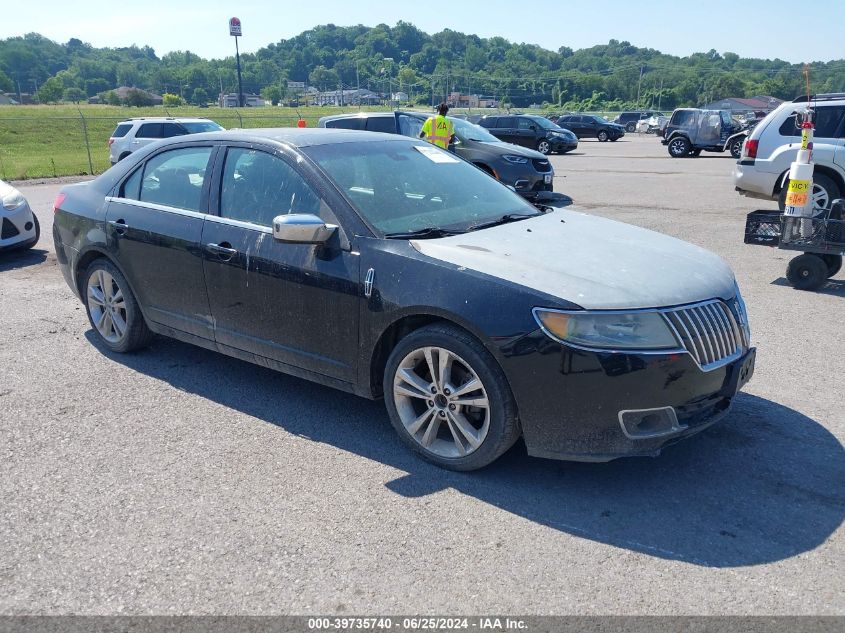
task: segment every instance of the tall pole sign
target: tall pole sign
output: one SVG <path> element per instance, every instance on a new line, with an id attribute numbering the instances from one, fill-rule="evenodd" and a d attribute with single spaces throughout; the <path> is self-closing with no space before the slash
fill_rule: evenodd
<path id="1" fill-rule="evenodd" d="M 239 107 L 244 107 L 244 98 L 242 86 L 241 71 L 238 44 L 238 39 L 242 34 L 241 20 L 235 16 L 229 19 L 229 26 L 230 36 L 235 36 L 237 73 L 238 83 Z"/>

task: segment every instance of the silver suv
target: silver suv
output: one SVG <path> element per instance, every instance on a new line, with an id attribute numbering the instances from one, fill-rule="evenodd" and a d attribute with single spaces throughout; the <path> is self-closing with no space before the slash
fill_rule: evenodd
<path id="1" fill-rule="evenodd" d="M 139 117 L 130 119 L 119 123 L 109 139 L 110 161 L 113 165 L 135 151 L 157 140 L 182 135 L 223 130 L 224 128 L 215 122 L 208 119 L 197 118 L 149 117 Z"/>
<path id="2" fill-rule="evenodd" d="M 744 144 L 742 153 L 734 171 L 734 186 L 741 195 L 777 201 L 783 210 L 787 189 L 786 183 L 791 163 L 795 160 L 801 141 L 801 131 L 796 125 L 796 111 L 808 100 L 804 97 L 783 104 L 766 116 L 754 129 Z M 828 208 L 833 200 L 845 194 L 845 93 L 817 95 L 810 100 L 815 113 L 815 124 L 813 150 L 814 174 L 813 198 L 816 207 Z"/>

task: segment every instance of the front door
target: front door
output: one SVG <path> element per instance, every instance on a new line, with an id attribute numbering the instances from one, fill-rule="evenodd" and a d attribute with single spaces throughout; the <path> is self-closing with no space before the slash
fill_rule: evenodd
<path id="1" fill-rule="evenodd" d="M 277 155 L 247 147 L 229 147 L 211 205 L 219 214 L 205 222 L 202 236 L 205 276 L 218 344 L 246 351 L 290 365 L 348 382 L 356 380 L 356 359 L 358 350 L 359 256 L 347 250 L 303 244 L 284 244 L 272 238 L 272 221 L 275 216 L 293 213 L 310 213 L 336 224 L 333 213 L 293 164 Z"/>
<path id="2" fill-rule="evenodd" d="M 123 182 L 109 202 L 106 227 L 109 245 L 148 318 L 153 322 L 208 339 L 214 339 L 204 279 L 200 242 L 207 203 L 206 170 L 213 150 L 212 146 L 193 146 L 169 150 L 152 156 Z"/>

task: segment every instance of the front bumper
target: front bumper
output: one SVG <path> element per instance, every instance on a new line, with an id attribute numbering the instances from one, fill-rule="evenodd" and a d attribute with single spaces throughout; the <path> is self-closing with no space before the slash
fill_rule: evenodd
<path id="1" fill-rule="evenodd" d="M 578 145 L 577 139 L 555 138 L 550 139 L 552 152 L 559 153 L 570 151 L 577 149 Z"/>
<path id="2" fill-rule="evenodd" d="M 688 353 L 672 354 L 600 353 L 579 350 L 557 343 L 538 330 L 517 342 L 519 353 L 506 357 L 504 367 L 516 399 L 528 454 L 540 457 L 581 461 L 607 461 L 626 456 L 655 456 L 665 446 L 703 430 L 727 414 L 737 391 L 753 370 L 754 349 L 733 362 L 706 372 L 702 371 Z M 646 426 L 636 427 L 642 421 Z"/>
<path id="3" fill-rule="evenodd" d="M 0 207 L 0 251 L 18 248 L 31 243 L 36 237 L 36 230 L 33 215 L 28 203 L 24 203 L 18 208 L 11 210 Z"/>

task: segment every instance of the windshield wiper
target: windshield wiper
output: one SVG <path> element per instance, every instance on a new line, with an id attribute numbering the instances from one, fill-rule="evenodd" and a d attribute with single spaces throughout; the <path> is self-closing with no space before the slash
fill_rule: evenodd
<path id="1" fill-rule="evenodd" d="M 540 216 L 543 213 L 536 213 L 532 214 L 506 214 L 497 219 L 482 223 L 470 225 L 465 231 L 472 231 L 477 230 L 521 220 Z"/>
<path id="2" fill-rule="evenodd" d="M 452 230 L 439 227 L 427 227 L 421 229 L 405 232 L 386 233 L 384 237 L 390 239 L 433 238 L 455 235 L 466 231 L 461 230 Z"/>

